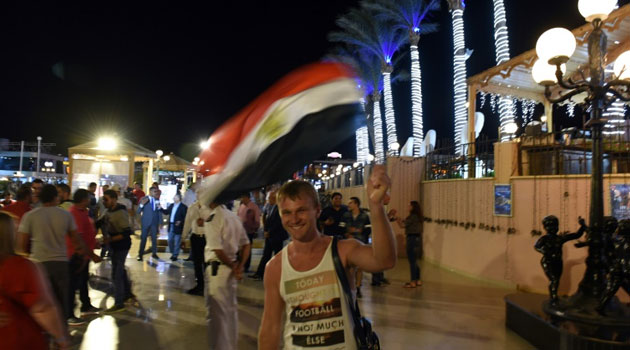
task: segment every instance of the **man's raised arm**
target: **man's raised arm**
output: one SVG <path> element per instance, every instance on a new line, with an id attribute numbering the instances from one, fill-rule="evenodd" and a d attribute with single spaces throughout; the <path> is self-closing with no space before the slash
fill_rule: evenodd
<path id="1" fill-rule="evenodd" d="M 346 260 L 350 265 L 358 267 L 364 271 L 373 272 L 380 272 L 394 267 L 396 262 L 396 244 L 393 231 L 386 214 L 383 202 L 388 195 L 391 182 L 385 171 L 385 167 L 381 165 L 375 165 L 369 179 L 366 184 L 366 188 L 371 215 L 372 233 L 372 246 L 366 246 L 355 240 L 349 240 L 340 242 L 340 244 L 349 245 L 343 249 L 347 249 Z"/>

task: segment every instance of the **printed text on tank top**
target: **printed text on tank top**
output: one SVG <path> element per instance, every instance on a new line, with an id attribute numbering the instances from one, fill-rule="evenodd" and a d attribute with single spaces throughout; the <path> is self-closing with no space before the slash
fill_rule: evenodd
<path id="1" fill-rule="evenodd" d="M 352 332 L 352 321 L 349 317 L 347 302 L 339 284 L 332 260 L 331 245 L 331 240 L 326 238 L 318 243 L 325 243 L 327 248 L 322 253 L 321 249 L 316 249 L 312 256 L 296 255 L 300 257 L 298 266 L 294 266 L 290 261 L 289 246 L 282 251 L 282 270 L 280 292 L 285 304 L 285 311 L 286 319 L 284 337 L 286 349 L 318 349 L 327 350 L 356 349 Z"/>

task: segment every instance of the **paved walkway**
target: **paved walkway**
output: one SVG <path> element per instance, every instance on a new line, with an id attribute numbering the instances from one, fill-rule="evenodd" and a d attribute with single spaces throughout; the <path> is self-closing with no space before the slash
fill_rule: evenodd
<path id="1" fill-rule="evenodd" d="M 505 328 L 503 295 L 514 292 L 452 273 L 427 263 L 421 264 L 424 286 L 414 289 L 405 289 L 401 287 L 408 276 L 408 263 L 400 259 L 396 267 L 385 274 L 392 284 L 384 287 L 371 287 L 368 273 L 364 277 L 363 298 L 360 302 L 361 311 L 371 319 L 385 349 L 532 349 L 531 345 Z M 204 298 L 189 295 L 184 292 L 195 284 L 192 263 L 180 261 L 171 263 L 169 253 L 159 253 L 161 260 L 146 259 L 142 262 L 135 261 L 138 239 L 134 237 L 134 243 L 126 263 L 133 281 L 133 289 L 140 302 L 139 307 L 130 307 L 126 311 L 109 316 L 91 317 L 87 325 L 70 328 L 76 342 L 74 349 L 133 350 L 151 349 L 180 350 L 207 349 Z M 263 309 L 263 282 L 248 279 L 239 284 L 239 349 L 256 349 L 256 335 Z M 92 303 L 101 307 L 113 306 L 113 298 L 97 290 L 90 290 Z M 252 268 L 257 266 L 261 251 L 256 248 Z M 107 264 L 92 265 L 92 270 L 100 269 L 107 273 Z"/>

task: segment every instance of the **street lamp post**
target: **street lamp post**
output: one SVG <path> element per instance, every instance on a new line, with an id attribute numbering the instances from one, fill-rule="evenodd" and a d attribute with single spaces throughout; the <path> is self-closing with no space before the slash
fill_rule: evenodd
<path id="1" fill-rule="evenodd" d="M 40 167 L 40 163 L 41 145 L 42 138 L 41 136 L 37 136 L 37 157 L 36 176 L 39 177 Z"/>
<path id="2" fill-rule="evenodd" d="M 532 73 L 536 82 L 545 86 L 545 97 L 552 103 L 564 101 L 578 94 L 587 93 L 586 103 L 590 108 L 590 118 L 587 125 L 591 129 L 592 147 L 591 199 L 589 216 L 590 224 L 587 240 L 588 252 L 584 277 L 573 300 L 574 305 L 588 305 L 599 307 L 599 302 L 605 287 L 605 261 L 602 255 L 604 219 L 603 210 L 603 185 L 602 162 L 603 158 L 602 137 L 602 129 L 606 121 L 602 116 L 603 111 L 617 99 L 630 102 L 630 75 L 622 73 L 630 69 L 630 62 L 625 62 L 621 55 L 616 63 L 625 67 L 609 77 L 605 77 L 607 36 L 602 27 L 602 22 L 615 7 L 617 0 L 580 0 L 578 6 L 581 14 L 594 26 L 588 38 L 588 78 L 578 81 L 564 77 L 565 66 L 574 52 L 576 41 L 572 33 L 562 28 L 554 28 L 542 34 L 537 43 L 536 48 L 539 59 L 535 64 Z M 558 84 L 563 90 L 556 98 L 550 88 Z"/>
<path id="3" fill-rule="evenodd" d="M 163 151 L 161 150 L 156 150 L 156 152 L 155 152 L 157 156 L 156 164 L 157 170 L 156 169 L 157 178 L 158 186 L 160 182 L 159 173 L 159 164 L 160 158 L 163 154 Z"/>

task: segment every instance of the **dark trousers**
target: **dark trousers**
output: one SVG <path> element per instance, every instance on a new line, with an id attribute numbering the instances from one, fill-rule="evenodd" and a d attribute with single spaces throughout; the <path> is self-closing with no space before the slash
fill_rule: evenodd
<path id="1" fill-rule="evenodd" d="M 410 271 L 411 281 L 415 281 L 420 280 L 420 269 L 417 261 L 421 256 L 422 252 L 421 247 L 422 242 L 421 235 L 417 234 L 408 234 L 406 237 L 406 251 L 408 260 L 410 267 Z"/>
<path id="2" fill-rule="evenodd" d="M 125 262 L 129 249 L 130 248 L 124 248 L 120 249 L 112 249 L 111 253 L 112 271 L 112 279 L 114 286 L 114 297 L 116 306 L 123 306 L 125 300 L 131 296 L 131 285 L 125 267 Z"/>
<path id="3" fill-rule="evenodd" d="M 252 255 L 251 252 L 244 266 L 244 270 L 245 272 L 249 271 L 249 269 L 251 262 L 251 257 Z M 256 234 L 255 232 L 250 234 L 248 233 L 247 235 L 249 239 L 251 245 Z"/>
<path id="4" fill-rule="evenodd" d="M 372 273 L 372 283 L 382 283 L 385 279 L 384 272 L 380 272 L 376 273 Z"/>
<path id="5" fill-rule="evenodd" d="M 191 253 L 193 261 L 195 273 L 196 283 L 197 283 L 196 288 L 203 288 L 204 284 L 204 251 L 206 243 L 205 236 L 198 235 L 193 233 L 190 238 L 191 244 Z"/>
<path id="6" fill-rule="evenodd" d="M 138 256 L 142 256 L 144 253 L 147 239 L 149 235 L 151 236 L 152 248 L 152 254 L 157 255 L 157 237 L 158 227 L 155 225 L 145 226 L 143 225 L 141 229 L 141 239 L 139 252 Z"/>
<path id="7" fill-rule="evenodd" d="M 74 311 L 76 303 L 76 291 L 79 290 L 81 305 L 81 309 L 87 309 L 91 304 L 88 292 L 89 266 L 89 261 L 84 259 L 83 257 L 75 253 L 71 258 L 69 264 L 70 287 L 69 292 L 69 305 L 68 313 L 70 317 L 74 317 Z"/>
<path id="8" fill-rule="evenodd" d="M 283 247 L 283 241 L 278 239 L 266 238 L 264 246 L 263 255 L 257 269 L 256 274 L 261 277 L 264 276 L 265 267 L 267 263 L 271 258 L 274 255 L 281 251 Z"/>
<path id="9" fill-rule="evenodd" d="M 69 296 L 69 283 L 70 283 L 68 261 L 46 261 L 42 263 L 47 273 L 55 298 L 63 313 L 64 320 L 71 316 L 68 313 L 69 308 L 68 304 Z"/>
<path id="10" fill-rule="evenodd" d="M 100 257 L 103 258 L 110 255 L 110 245 L 108 244 L 104 244 L 101 246 Z"/>

